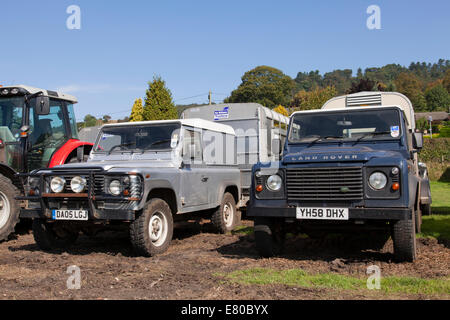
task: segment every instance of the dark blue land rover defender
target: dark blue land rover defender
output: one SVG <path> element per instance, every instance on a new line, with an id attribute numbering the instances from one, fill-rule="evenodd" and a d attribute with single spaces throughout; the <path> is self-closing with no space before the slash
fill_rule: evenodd
<path id="1" fill-rule="evenodd" d="M 287 230 L 294 230 L 311 235 L 329 232 L 349 231 L 362 233 L 368 230 L 378 230 L 391 233 L 394 245 L 394 254 L 397 261 L 413 261 L 416 256 L 416 232 L 420 232 L 422 210 L 428 213 L 431 202 L 431 196 L 428 178 L 423 173 L 425 169 L 422 163 L 419 167 L 418 156 L 423 144 L 423 134 L 415 132 L 414 112 L 411 102 L 404 96 L 398 93 L 380 92 L 364 92 L 330 99 L 320 110 L 295 112 L 290 118 L 289 133 L 280 162 L 260 163 L 253 166 L 251 194 L 247 216 L 254 217 L 256 245 L 261 256 L 269 257 L 281 252 Z"/>

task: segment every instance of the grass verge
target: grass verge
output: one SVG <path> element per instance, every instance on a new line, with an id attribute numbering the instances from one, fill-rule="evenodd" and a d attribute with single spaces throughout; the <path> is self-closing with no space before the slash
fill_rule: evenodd
<path id="1" fill-rule="evenodd" d="M 313 287 L 320 288 L 327 288 L 343 290 L 359 290 L 364 289 L 368 291 L 366 279 L 331 273 L 317 274 L 310 274 L 300 269 L 278 270 L 259 268 L 253 268 L 251 269 L 240 270 L 227 274 L 222 274 L 216 275 L 226 279 L 232 282 L 250 285 L 265 285 L 276 284 L 309 288 Z M 390 293 L 425 294 L 450 294 L 450 278 L 434 279 L 426 279 L 410 277 L 387 277 L 381 279 L 381 292 Z"/>
<path id="2" fill-rule="evenodd" d="M 430 185 L 432 196 L 432 213 L 437 214 L 450 214 L 450 183 L 446 182 L 430 181 Z"/>

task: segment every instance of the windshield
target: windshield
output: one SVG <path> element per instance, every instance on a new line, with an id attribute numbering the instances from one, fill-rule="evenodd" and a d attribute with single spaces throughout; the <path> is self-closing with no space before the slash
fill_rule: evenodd
<path id="1" fill-rule="evenodd" d="M 401 133 L 400 118 L 399 111 L 394 109 L 381 110 L 370 110 L 325 112 L 298 114 L 294 115 L 291 124 L 289 138 L 289 142 L 296 143 L 306 143 L 339 140 L 349 140 L 396 139 L 400 137 Z"/>
<path id="2" fill-rule="evenodd" d="M 160 124 L 140 126 L 121 126 L 107 127 L 103 128 L 99 134 L 94 150 L 96 152 L 104 152 L 108 153 L 117 152 L 129 152 L 140 151 L 142 152 L 150 150 L 167 150 L 177 146 L 179 137 L 180 123 L 172 123 L 168 124 Z"/>

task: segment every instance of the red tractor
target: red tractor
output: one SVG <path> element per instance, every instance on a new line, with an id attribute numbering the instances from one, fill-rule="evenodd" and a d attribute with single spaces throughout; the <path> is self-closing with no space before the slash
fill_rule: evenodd
<path id="1" fill-rule="evenodd" d="M 0 87 L 0 241 L 7 239 L 14 229 L 19 220 L 19 211 L 21 206 L 26 204 L 14 199 L 23 193 L 23 187 L 16 173 L 26 173 L 38 168 L 51 167 L 71 162 L 84 162 L 92 148 L 93 144 L 79 141 L 73 105 L 77 102 L 76 98 L 67 94 L 20 85 L 16 86 Z"/>

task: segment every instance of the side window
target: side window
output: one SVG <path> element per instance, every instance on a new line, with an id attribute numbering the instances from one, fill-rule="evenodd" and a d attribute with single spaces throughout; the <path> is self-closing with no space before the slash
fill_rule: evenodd
<path id="1" fill-rule="evenodd" d="M 203 158 L 202 156 L 203 154 L 201 138 L 201 132 L 188 129 L 184 129 L 183 150 L 183 159 L 188 162 L 194 161 L 197 162 L 202 162 Z"/>

